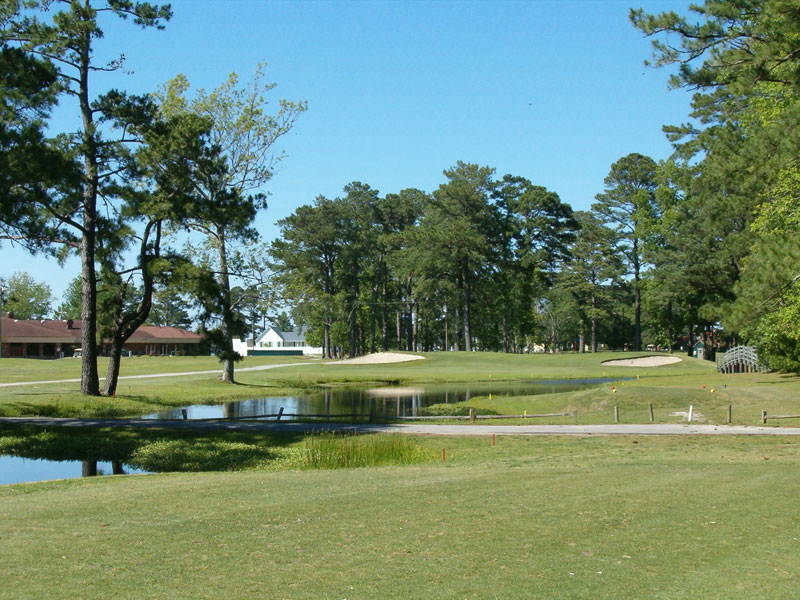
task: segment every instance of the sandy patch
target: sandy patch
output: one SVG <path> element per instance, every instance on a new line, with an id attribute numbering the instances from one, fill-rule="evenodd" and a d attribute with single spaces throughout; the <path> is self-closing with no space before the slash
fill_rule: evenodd
<path id="1" fill-rule="evenodd" d="M 366 390 L 366 393 L 379 397 L 405 397 L 417 395 L 423 393 L 423 390 L 418 388 L 400 387 L 383 387 L 381 388 L 373 388 Z"/>
<path id="2" fill-rule="evenodd" d="M 657 367 L 679 362 L 683 359 L 675 356 L 645 356 L 647 357 L 642 357 L 627 359 L 621 359 L 605 361 L 601 364 L 607 366 L 644 367 Z"/>
<path id="3" fill-rule="evenodd" d="M 669 414 L 672 416 L 677 416 L 687 420 L 688 421 L 689 414 L 688 411 L 677 411 Z M 692 418 L 693 421 L 705 421 L 705 415 L 697 411 L 693 411 Z"/>
<path id="4" fill-rule="evenodd" d="M 341 361 L 332 362 L 326 364 L 333 365 L 339 364 L 342 365 L 367 364 L 379 364 L 405 362 L 424 359 L 424 357 L 411 354 L 405 354 L 386 352 L 376 353 Z"/>

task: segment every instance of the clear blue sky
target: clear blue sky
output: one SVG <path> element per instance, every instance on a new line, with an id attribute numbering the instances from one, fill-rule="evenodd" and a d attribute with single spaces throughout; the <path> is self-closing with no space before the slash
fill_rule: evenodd
<path id="1" fill-rule="evenodd" d="M 180 72 L 196 87 L 215 88 L 234 70 L 247 81 L 260 61 L 268 62 L 267 78 L 277 84 L 270 99 L 308 100 L 309 109 L 279 146 L 288 155 L 268 186 L 271 207 L 258 218 L 258 228 L 268 241 L 279 234 L 274 222 L 320 195 L 335 197 L 349 181 L 363 181 L 384 194 L 412 186 L 431 192 L 443 182 L 442 170 L 461 160 L 495 167 L 498 177 L 511 172 L 553 190 L 576 209 L 588 208 L 614 161 L 633 151 L 663 160 L 671 152 L 660 126 L 687 121 L 690 94 L 667 89 L 667 72 L 642 66 L 651 53 L 650 43 L 628 21 L 628 9 L 642 5 L 650 12 L 686 9 L 687 1 L 598 0 L 458 1 L 283 2 L 264 0 L 173 0 L 174 16 L 163 31 L 142 31 L 129 22 L 107 22 L 97 57 L 125 55 L 127 72 L 95 77 L 93 94 L 115 86 L 136 94 L 152 91 Z M 55 261 L 32 257 L 3 243 L 1 277 L 23 269 L 51 285 L 58 301 L 67 283 L 79 273 L 78 260 L 69 260 L 62 270 Z M 75 108 L 65 105 L 58 110 L 57 124 L 66 128 Z"/>

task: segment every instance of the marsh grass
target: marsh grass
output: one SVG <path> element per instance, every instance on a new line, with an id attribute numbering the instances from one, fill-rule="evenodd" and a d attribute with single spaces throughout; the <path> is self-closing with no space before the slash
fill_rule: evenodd
<path id="1" fill-rule="evenodd" d="M 424 449 L 412 438 L 398 434 L 381 435 L 321 434 L 309 436 L 298 450 L 294 460 L 297 467 L 305 469 L 334 469 L 367 467 L 421 463 L 432 459 L 432 452 Z"/>
<path id="2" fill-rule="evenodd" d="M 202 441 L 187 439 L 170 440 L 162 439 L 144 445 L 134 450 L 126 462 L 133 467 L 152 472 L 188 472 L 241 470 L 255 468 L 272 460 L 276 456 L 269 447 L 249 443 L 220 440 L 208 440 Z"/>

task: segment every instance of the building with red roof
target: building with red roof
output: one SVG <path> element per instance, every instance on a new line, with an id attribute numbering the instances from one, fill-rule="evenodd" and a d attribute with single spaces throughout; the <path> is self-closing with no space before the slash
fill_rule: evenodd
<path id="1" fill-rule="evenodd" d="M 73 356 L 81 347 L 82 320 L 17 320 L 10 316 L 0 318 L 0 343 L 2 347 L 2 357 L 56 358 Z M 153 326 L 140 326 L 124 346 L 124 352 L 136 355 L 147 355 L 194 354 L 202 340 L 201 336 L 188 330 L 171 327 Z M 108 349 L 108 344 L 103 343 L 101 351 L 105 353 Z"/>

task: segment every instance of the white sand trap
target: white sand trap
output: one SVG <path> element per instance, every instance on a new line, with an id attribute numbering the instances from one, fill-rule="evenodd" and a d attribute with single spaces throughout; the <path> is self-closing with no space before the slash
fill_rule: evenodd
<path id="1" fill-rule="evenodd" d="M 383 387 L 381 388 L 373 388 L 366 390 L 368 394 L 383 398 L 390 397 L 406 397 L 421 394 L 425 391 L 419 388 L 401 387 Z"/>
<path id="2" fill-rule="evenodd" d="M 379 364 L 405 362 L 424 359 L 425 357 L 411 354 L 405 354 L 386 352 L 376 353 L 341 361 L 332 362 L 326 364 L 335 365 Z"/>
<path id="3" fill-rule="evenodd" d="M 676 356 L 645 356 L 647 357 L 642 357 L 627 359 L 621 359 L 605 361 L 602 364 L 606 366 L 637 367 L 657 367 L 680 362 L 682 359 Z"/>

